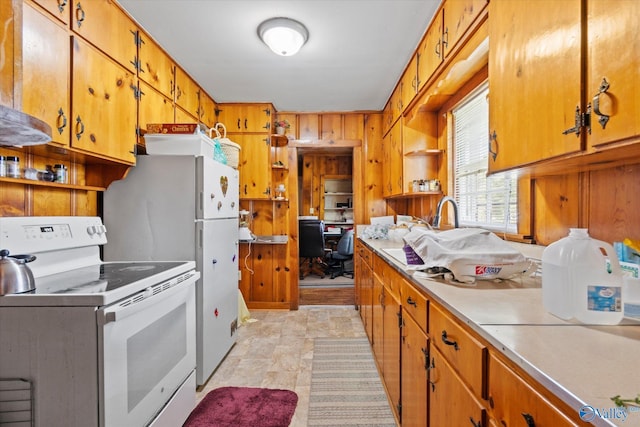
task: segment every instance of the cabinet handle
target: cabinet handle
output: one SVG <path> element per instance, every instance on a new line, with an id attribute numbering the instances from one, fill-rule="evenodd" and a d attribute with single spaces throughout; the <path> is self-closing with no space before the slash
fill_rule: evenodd
<path id="1" fill-rule="evenodd" d="M 241 129 L 241 120 L 239 117 L 237 123 L 237 128 L 240 129 Z"/>
<path id="2" fill-rule="evenodd" d="M 248 119 L 245 118 L 244 123 L 244 128 L 247 129 L 248 127 Z"/>
<path id="3" fill-rule="evenodd" d="M 422 354 L 423 352 L 424 360 L 424 367 L 427 372 L 430 368 L 429 363 L 429 353 L 427 349 L 423 347 L 421 349 Z"/>
<path id="4" fill-rule="evenodd" d="M 599 98 L 601 94 L 606 92 L 610 86 L 608 81 L 604 77 L 600 85 L 598 93 L 593 97 L 593 113 L 600 117 L 598 120 L 604 130 L 607 123 L 610 117 L 611 116 L 601 113 L 599 106 Z"/>
<path id="5" fill-rule="evenodd" d="M 417 302 L 411 299 L 413 298 L 409 297 L 411 296 L 407 297 L 407 304 L 411 305 L 417 308 Z"/>
<path id="6" fill-rule="evenodd" d="M 76 14 L 75 12 L 78 29 L 81 26 L 85 18 L 85 13 L 80 3 L 78 1 L 76 8 Z"/>
<path id="7" fill-rule="evenodd" d="M 443 44 L 443 50 L 448 47 L 448 27 L 447 27 L 444 32 L 443 37 L 442 46 Z"/>
<path id="8" fill-rule="evenodd" d="M 489 136 L 488 151 L 491 156 L 493 161 L 495 161 L 497 157 L 498 151 L 498 147 L 497 134 L 495 130 Z M 492 148 L 492 143 L 495 144 L 496 149 L 495 152 Z"/>
<path id="9" fill-rule="evenodd" d="M 67 119 L 61 106 L 58 111 L 57 124 L 57 129 L 60 135 L 61 134 L 62 134 L 67 125 Z"/>
<path id="10" fill-rule="evenodd" d="M 65 6 L 68 4 L 67 0 L 58 0 L 58 9 L 60 13 L 63 13 L 64 11 Z"/>
<path id="11" fill-rule="evenodd" d="M 474 417 L 470 417 L 470 421 L 472 426 L 477 427 L 482 427 L 482 425 L 481 421 L 476 422 L 473 418 Z"/>
<path id="12" fill-rule="evenodd" d="M 522 415 L 525 420 L 527 427 L 535 427 L 535 422 L 534 417 L 530 414 L 526 413 L 522 413 Z"/>
<path id="13" fill-rule="evenodd" d="M 431 386 L 432 392 L 435 392 L 435 381 L 432 380 L 432 374 L 430 373 L 429 375 L 428 382 Z M 435 369 L 435 358 L 432 358 L 431 360 L 431 364 L 428 366 L 427 371 L 433 371 L 431 370 Z"/>
<path id="14" fill-rule="evenodd" d="M 76 136 L 77 140 L 80 140 L 81 137 L 84 132 L 85 128 L 85 127 L 79 115 L 78 114 L 76 121 L 76 126 L 75 128 L 76 132 Z"/>
<path id="15" fill-rule="evenodd" d="M 446 330 L 443 330 L 442 333 L 441 338 L 444 344 L 448 345 L 449 346 L 453 346 L 456 351 L 460 349 L 459 348 L 457 341 L 452 341 L 448 339 Z"/>
<path id="16" fill-rule="evenodd" d="M 438 41 L 435 47 L 435 53 L 438 58 L 440 58 L 440 47 L 441 39 L 438 39 Z"/>

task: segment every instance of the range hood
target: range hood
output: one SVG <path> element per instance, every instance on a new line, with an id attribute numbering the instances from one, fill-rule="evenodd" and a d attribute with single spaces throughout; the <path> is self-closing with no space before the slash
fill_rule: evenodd
<path id="1" fill-rule="evenodd" d="M 34 117 L 14 109 L 0 105 L 0 145 L 5 146 L 21 146 L 45 144 L 51 140 L 51 127 L 46 123 Z"/>

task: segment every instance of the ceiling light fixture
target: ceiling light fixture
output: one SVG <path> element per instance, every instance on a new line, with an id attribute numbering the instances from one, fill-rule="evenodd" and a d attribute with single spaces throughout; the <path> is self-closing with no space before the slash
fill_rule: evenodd
<path id="1" fill-rule="evenodd" d="M 291 56 L 297 53 L 306 42 L 309 36 L 307 28 L 299 22 L 289 18 L 278 17 L 266 20 L 259 25 L 257 30 L 260 38 L 274 53 L 283 56 Z"/>

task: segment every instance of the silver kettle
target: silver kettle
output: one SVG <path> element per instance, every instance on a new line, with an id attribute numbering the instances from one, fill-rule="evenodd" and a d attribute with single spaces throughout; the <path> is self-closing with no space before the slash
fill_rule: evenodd
<path id="1" fill-rule="evenodd" d="M 33 255 L 25 255 L 9 256 L 9 250 L 3 248 L 0 252 L 0 296 L 11 294 L 22 293 L 31 291 L 35 289 L 35 280 L 32 271 L 26 264 L 35 260 L 37 258 Z"/>

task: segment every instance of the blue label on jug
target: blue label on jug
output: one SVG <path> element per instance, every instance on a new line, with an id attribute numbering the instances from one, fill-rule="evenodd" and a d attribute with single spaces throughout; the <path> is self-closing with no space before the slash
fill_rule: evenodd
<path id="1" fill-rule="evenodd" d="M 621 312 L 622 308 L 621 303 L 621 299 L 622 287 L 596 286 L 588 286 L 587 294 L 588 298 L 588 304 L 587 309 L 591 311 L 608 312 Z"/>

